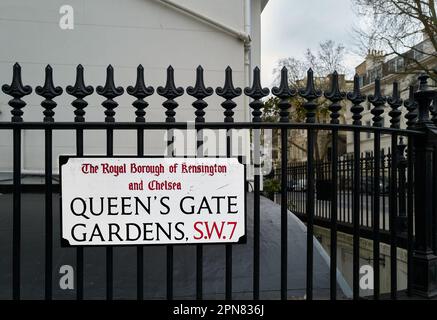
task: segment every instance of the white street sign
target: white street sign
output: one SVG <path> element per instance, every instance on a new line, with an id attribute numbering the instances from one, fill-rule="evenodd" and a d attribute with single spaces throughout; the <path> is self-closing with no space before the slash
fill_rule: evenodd
<path id="1" fill-rule="evenodd" d="M 83 157 L 64 157 L 60 156 L 61 167 L 62 237 L 64 244 L 75 246 L 86 246 L 176 244 L 227 243 L 237 243 L 245 234 L 245 167 L 234 158 L 199 158 Z"/>

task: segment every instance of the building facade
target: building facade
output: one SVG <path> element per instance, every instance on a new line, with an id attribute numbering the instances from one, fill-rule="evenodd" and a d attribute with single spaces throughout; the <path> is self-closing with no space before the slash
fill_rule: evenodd
<path id="1" fill-rule="evenodd" d="M 398 81 L 401 99 L 405 100 L 408 99 L 410 85 L 417 86 L 417 77 L 421 72 L 415 68 L 413 63 L 400 56 L 387 58 L 383 52 L 379 51 L 370 51 L 364 61 L 356 67 L 356 73 L 360 78 L 360 87 L 362 94 L 368 96 L 374 93 L 374 82 L 376 78 L 380 78 L 382 95 L 391 96 L 393 91 L 393 82 Z M 414 47 L 418 50 L 413 49 L 406 53 L 405 56 L 410 56 L 429 68 L 437 67 L 437 58 L 432 54 L 434 50 L 430 41 L 426 39 Z M 361 132 L 360 144 L 361 152 L 365 153 L 369 153 L 373 152 L 373 134 Z M 361 104 L 364 108 L 362 114 L 362 125 L 369 126 L 373 124 L 371 111 L 373 107 L 367 100 Z M 391 138 L 387 135 L 381 135 L 381 151 L 387 153 L 391 146 Z M 384 126 L 389 128 L 390 124 L 390 118 L 388 114 L 391 110 L 389 105 L 385 103 L 383 116 Z M 354 148 L 353 137 L 353 133 L 348 131 L 347 138 L 347 152 L 352 153 Z M 406 127 L 406 121 L 405 116 L 406 110 L 404 107 L 400 108 L 402 112 L 400 125 L 402 129 Z M 348 123 L 352 123 L 352 114 L 350 111 L 351 104 L 349 103 L 346 114 Z M 431 85 L 436 85 L 430 81 Z M 430 54 L 422 53 L 426 52 Z"/>

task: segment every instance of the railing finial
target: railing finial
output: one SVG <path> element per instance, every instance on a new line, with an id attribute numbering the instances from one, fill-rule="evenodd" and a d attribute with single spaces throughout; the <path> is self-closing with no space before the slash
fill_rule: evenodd
<path id="1" fill-rule="evenodd" d="M 9 100 L 8 104 L 13 108 L 11 111 L 12 116 L 11 121 L 14 122 L 21 122 L 24 120 L 22 119 L 23 111 L 20 109 L 25 108 L 26 102 L 21 99 L 23 97 L 30 94 L 32 92 L 32 88 L 28 85 L 23 85 L 21 77 L 21 66 L 16 62 L 13 67 L 13 75 L 11 85 L 5 84 L 2 87 L 2 91 L 7 94 L 13 97 L 13 99 Z"/>
<path id="2" fill-rule="evenodd" d="M 53 70 L 51 66 L 47 65 L 45 69 L 45 82 L 43 86 L 38 86 L 35 88 L 35 92 L 46 99 L 41 102 L 41 106 L 45 109 L 43 112 L 44 116 L 44 122 L 55 122 L 53 117 L 55 113 L 53 110 L 58 104 L 52 99 L 62 94 L 63 90 L 61 87 L 54 85 L 53 80 Z"/>
<path id="3" fill-rule="evenodd" d="M 74 111 L 75 117 L 74 122 L 84 122 L 85 118 L 84 117 L 85 113 L 84 109 L 88 104 L 83 98 L 90 95 L 94 92 L 94 88 L 91 86 L 86 86 L 84 82 L 84 70 L 83 65 L 79 64 L 76 69 L 76 79 L 74 87 L 70 85 L 66 87 L 66 92 L 76 98 L 72 103 L 72 105 L 76 110 Z"/>
<path id="4" fill-rule="evenodd" d="M 206 87 L 204 83 L 203 68 L 199 65 L 196 70 L 196 81 L 195 86 L 189 86 L 186 90 L 187 94 L 196 98 L 197 100 L 192 103 L 193 107 L 196 109 L 195 114 L 196 115 L 195 122 L 205 122 L 204 114 L 205 115 L 204 109 L 209 105 L 203 99 L 207 97 L 212 95 L 214 91 L 211 87 Z"/>
<path id="5" fill-rule="evenodd" d="M 387 98 L 387 102 L 390 106 L 392 110 L 387 114 L 392 118 L 390 120 L 391 124 L 391 128 L 395 128 L 399 129 L 400 127 L 400 118 L 402 114 L 402 113 L 399 109 L 402 105 L 403 101 L 400 97 L 399 86 L 397 81 L 393 82 L 393 91 L 392 96 Z"/>
<path id="6" fill-rule="evenodd" d="M 281 77 L 280 86 L 272 88 L 272 94 L 276 96 L 280 99 L 278 106 L 280 109 L 280 122 L 289 122 L 289 110 L 292 104 L 288 101 L 293 97 L 297 95 L 297 91 L 289 86 L 288 79 L 288 69 L 284 66 L 281 71 Z"/>
<path id="7" fill-rule="evenodd" d="M 362 123 L 361 121 L 362 117 L 361 113 L 364 111 L 364 107 L 360 104 L 366 100 L 366 95 L 362 94 L 360 90 L 360 79 L 358 74 L 355 74 L 354 78 L 354 82 L 353 91 L 347 93 L 347 99 L 353 103 L 353 105 L 350 109 L 351 113 L 352 113 L 353 125 L 361 125 Z"/>
<path id="8" fill-rule="evenodd" d="M 174 80 L 174 68 L 170 65 L 167 69 L 167 78 L 165 87 L 159 86 L 157 89 L 157 93 L 161 96 L 165 97 L 167 100 L 163 102 L 163 106 L 168 110 L 165 112 L 166 116 L 166 122 L 176 122 L 175 118 L 176 112 L 174 111 L 179 105 L 174 99 L 178 97 L 183 95 L 184 91 L 183 87 L 176 87 Z"/>
<path id="9" fill-rule="evenodd" d="M 96 93 L 106 98 L 106 100 L 102 102 L 102 106 L 106 109 L 104 113 L 105 113 L 106 117 L 105 118 L 105 122 L 115 122 L 115 112 L 114 110 L 119 104 L 115 101 L 113 99 L 123 94 L 125 90 L 121 87 L 117 87 L 114 82 L 114 70 L 111 64 L 107 67 L 106 80 L 104 87 L 98 86 L 96 89 Z"/>
<path id="10" fill-rule="evenodd" d="M 412 85 L 410 86 L 409 87 L 409 97 L 408 99 L 404 101 L 404 105 L 408 112 L 405 114 L 407 129 L 412 129 L 412 127 L 416 124 L 418 115 L 418 112 L 417 107 L 418 109 L 417 103 L 414 98 L 414 86 Z"/>
<path id="11" fill-rule="evenodd" d="M 261 84 L 260 77 L 260 69 L 257 67 L 255 67 L 253 73 L 253 80 L 252 87 L 246 87 L 243 92 L 248 96 L 255 100 L 249 103 L 249 106 L 253 109 L 252 114 L 253 117 L 252 122 L 260 122 L 262 121 L 261 117 L 262 113 L 261 109 L 264 105 L 261 99 L 269 94 L 270 90 L 267 88 L 263 88 Z"/>
<path id="12" fill-rule="evenodd" d="M 378 127 L 382 127 L 383 125 L 383 119 L 382 115 L 384 112 L 384 105 L 386 101 L 386 97 L 382 95 L 381 91 L 381 87 L 380 78 L 376 78 L 375 83 L 374 90 L 374 94 L 370 95 L 369 94 L 368 100 L 374 107 L 371 111 L 371 112 L 374 117 L 372 118 L 373 122 L 373 126 Z"/>
<path id="13" fill-rule="evenodd" d="M 326 98 L 332 102 L 332 104 L 327 108 L 331 111 L 330 115 L 331 119 L 330 123 L 335 124 L 339 124 L 340 111 L 342 107 L 340 103 L 345 97 L 347 93 L 340 91 L 340 88 L 338 76 L 338 75 L 337 71 L 334 71 L 331 77 L 331 87 L 329 92 L 325 92 L 324 96 Z"/>
<path id="14" fill-rule="evenodd" d="M 135 111 L 136 117 L 136 122 L 145 122 L 145 116 L 146 114 L 145 110 L 149 104 L 144 99 L 154 93 L 154 88 L 150 86 L 145 86 L 144 75 L 144 67 L 140 64 L 137 68 L 137 75 L 136 82 L 135 86 L 128 86 L 126 90 L 128 94 L 133 96 L 138 99 L 131 104 L 138 110 Z"/>
<path id="15" fill-rule="evenodd" d="M 216 94 L 222 97 L 226 100 L 220 104 L 225 109 L 224 113 L 225 119 L 224 117 L 224 122 L 234 122 L 233 116 L 234 114 L 233 110 L 237 105 L 232 99 L 236 98 L 242 94 L 242 89 L 238 87 L 235 89 L 232 78 L 232 70 L 230 66 L 228 66 L 225 71 L 225 81 L 223 87 L 216 87 Z"/>
<path id="16" fill-rule="evenodd" d="M 317 103 L 314 101 L 319 98 L 322 94 L 321 90 L 316 89 L 314 83 L 314 77 L 313 70 L 310 68 L 307 72 L 307 80 L 305 89 L 299 89 L 299 95 L 306 99 L 307 101 L 303 106 L 306 111 L 306 123 L 316 123 L 316 117 Z"/>

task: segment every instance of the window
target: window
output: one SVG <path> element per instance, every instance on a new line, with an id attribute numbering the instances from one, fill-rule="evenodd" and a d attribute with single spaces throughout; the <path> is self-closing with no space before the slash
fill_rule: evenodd
<path id="1" fill-rule="evenodd" d="M 404 61 L 402 57 L 401 57 L 390 60 L 388 63 L 388 71 L 391 72 L 395 73 L 396 72 L 401 72 L 403 69 L 404 65 Z"/>
<path id="2" fill-rule="evenodd" d="M 364 86 L 364 82 L 365 78 L 364 80 L 365 76 L 364 75 L 360 75 L 359 78 L 359 87 L 363 87 Z"/>
<path id="3" fill-rule="evenodd" d="M 388 71 L 391 72 L 396 72 L 396 67 L 395 60 L 391 60 L 389 61 L 388 62 Z"/>
<path id="4" fill-rule="evenodd" d="M 380 66 L 374 67 L 374 68 L 367 71 L 367 76 L 369 83 L 370 83 L 374 82 L 377 77 L 382 78 L 382 65 L 378 65 Z"/>
<path id="5" fill-rule="evenodd" d="M 396 59 L 396 69 L 398 72 L 403 70 L 404 68 L 404 61 L 403 57 L 400 57 Z"/>
<path id="6" fill-rule="evenodd" d="M 377 67 L 376 70 L 376 77 L 378 78 L 382 78 L 382 65 L 381 65 Z"/>
<path id="7" fill-rule="evenodd" d="M 367 73 L 367 77 L 369 81 L 369 83 L 371 83 L 375 80 L 376 76 L 375 70 L 373 68 L 372 70 L 368 70 Z"/>
<path id="8" fill-rule="evenodd" d="M 423 44 L 418 44 L 420 45 L 414 46 L 416 47 L 412 49 L 413 53 L 413 59 L 418 60 L 420 60 L 424 58 L 424 54 L 423 53 L 424 48 Z"/>

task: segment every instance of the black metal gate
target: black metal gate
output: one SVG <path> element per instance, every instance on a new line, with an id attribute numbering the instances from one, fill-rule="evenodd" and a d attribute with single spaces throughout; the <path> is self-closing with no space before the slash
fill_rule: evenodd
<path id="1" fill-rule="evenodd" d="M 288 135 L 291 129 L 305 129 L 307 136 L 307 161 L 303 178 L 306 182 L 303 205 L 298 213 L 307 225 L 306 282 L 306 299 L 313 299 L 313 270 L 314 226 L 318 219 L 316 215 L 316 165 L 314 158 L 315 130 L 331 131 L 332 136 L 331 161 L 326 169 L 331 179 L 324 181 L 324 187 L 329 186 L 329 215 L 321 220 L 331 231 L 330 288 L 330 299 L 336 299 L 337 291 L 336 271 L 337 232 L 347 230 L 353 234 L 353 299 L 359 299 L 359 238 L 366 237 L 373 239 L 374 299 L 380 298 L 379 245 L 381 240 L 389 243 L 391 252 L 391 298 L 397 298 L 397 253 L 399 230 L 398 220 L 403 219 L 406 230 L 405 245 L 408 251 L 408 293 L 432 296 L 437 288 L 436 268 L 436 202 L 437 188 L 433 175 L 437 167 L 436 156 L 437 110 L 430 105 L 437 93 L 427 86 L 427 75 L 420 75 L 417 89 L 411 88 L 409 99 L 404 102 L 400 99 L 398 84 L 394 82 L 392 97 L 382 96 L 379 78 L 375 82 L 375 93 L 367 98 L 373 106 L 373 126 L 361 126 L 363 108 L 360 104 L 367 99 L 360 92 L 358 77 L 354 77 L 354 91 L 346 93 L 340 91 L 337 72 L 333 72 L 331 89 L 323 94 L 330 102 L 330 124 L 316 123 L 317 100 L 323 93 L 314 86 L 313 72 L 308 70 L 306 88 L 296 91 L 288 86 L 288 69 L 282 69 L 280 86 L 272 89 L 271 93 L 279 98 L 279 123 L 262 122 L 263 100 L 271 91 L 261 86 L 259 69 L 255 67 L 252 86 L 244 89 L 244 94 L 251 98 L 252 122 L 234 122 L 234 109 L 238 105 L 232 100 L 241 95 L 243 89 L 234 87 L 231 68 L 226 69 L 224 86 L 215 90 L 216 94 L 223 98 L 224 122 L 205 122 L 206 98 L 214 93 L 213 89 L 204 85 L 203 69 L 199 66 L 195 86 L 186 88 L 186 93 L 196 99 L 193 103 L 195 110 L 195 130 L 208 129 L 250 129 L 255 145 L 259 144 L 259 131 L 267 129 L 280 130 L 281 155 L 280 160 L 281 202 L 281 299 L 287 299 L 287 219 L 290 202 L 294 199 L 287 189 L 289 176 L 287 166 Z M 144 99 L 153 94 L 155 90 L 145 84 L 142 66 L 138 67 L 136 84 L 127 88 L 127 93 L 137 99 L 132 103 L 136 116 L 135 122 L 115 122 L 116 98 L 124 93 L 124 89 L 114 84 L 113 68 L 108 66 L 105 86 L 96 87 L 96 93 L 104 97 L 105 122 L 85 122 L 86 98 L 95 90 L 84 83 L 83 66 L 77 66 L 76 83 L 65 91 L 76 98 L 72 103 L 74 109 L 74 122 L 54 122 L 55 98 L 63 93 L 63 89 L 53 84 L 52 68 L 47 65 L 44 85 L 34 91 L 45 99 L 41 103 L 44 116 L 43 122 L 24 122 L 22 116 L 26 104 L 21 98 L 32 93 L 32 88 L 22 84 L 20 65 L 14 64 L 12 84 L 2 86 L 3 92 L 11 96 L 12 122 L 0 122 L 0 131 L 13 131 L 13 186 L 12 299 L 20 299 L 21 276 L 20 261 L 22 255 L 21 236 L 22 191 L 27 187 L 21 182 L 21 134 L 23 130 L 45 130 L 45 299 L 52 299 L 53 251 L 53 195 L 59 188 L 53 183 L 52 164 L 52 135 L 55 130 L 74 130 L 76 134 L 76 153 L 81 157 L 84 153 L 84 130 L 104 130 L 106 134 L 106 150 L 108 156 L 114 156 L 114 130 L 137 130 L 137 155 L 144 156 L 144 130 L 166 130 L 170 132 L 168 142 L 168 157 L 172 155 L 173 129 L 187 129 L 187 122 L 176 122 L 177 98 L 184 94 L 184 89 L 175 85 L 173 68 L 168 68 L 166 86 L 157 88 L 156 93 L 166 99 L 164 103 L 166 122 L 146 122 L 145 111 L 148 104 Z M 372 205 L 372 224 L 363 226 L 360 222 L 362 160 L 360 160 L 360 132 L 372 132 L 374 136 L 374 152 L 371 160 L 373 180 L 370 198 Z M 340 130 L 354 132 L 354 151 L 350 161 L 350 174 L 347 179 L 350 189 L 350 218 L 346 221 L 339 214 L 339 177 L 338 136 Z M 380 178 L 381 170 L 380 135 L 391 135 L 392 151 L 397 149 L 399 136 L 407 139 L 407 156 L 393 152 L 390 159 L 388 203 L 388 229 L 380 229 L 381 193 Z M 259 299 L 260 284 L 260 216 L 261 177 L 259 162 L 255 161 L 253 188 L 254 196 L 253 299 Z M 289 123 L 290 99 L 297 95 L 305 99 L 306 123 Z M 232 299 L 232 245 L 226 245 L 225 266 L 225 299 Z M 106 299 L 113 299 L 113 248 L 106 247 Z M 84 299 L 84 248 L 77 248 L 77 299 Z M 167 245 L 166 276 L 167 299 L 173 299 L 173 246 Z M 196 245 L 196 298 L 203 299 L 202 271 L 203 245 Z M 143 247 L 137 247 L 137 299 L 143 299 L 144 268 Z M 351 100 L 352 124 L 340 124 L 341 100 Z M 390 107 L 390 128 L 383 127 L 382 116 L 387 102 Z M 400 129 L 401 105 L 406 107 L 407 129 Z M 202 155 L 202 137 L 197 140 L 198 155 Z M 230 139 L 228 134 L 227 145 L 227 156 L 231 155 Z M 256 161 L 260 154 L 254 154 Z M 404 171 L 397 170 L 402 165 Z"/>

